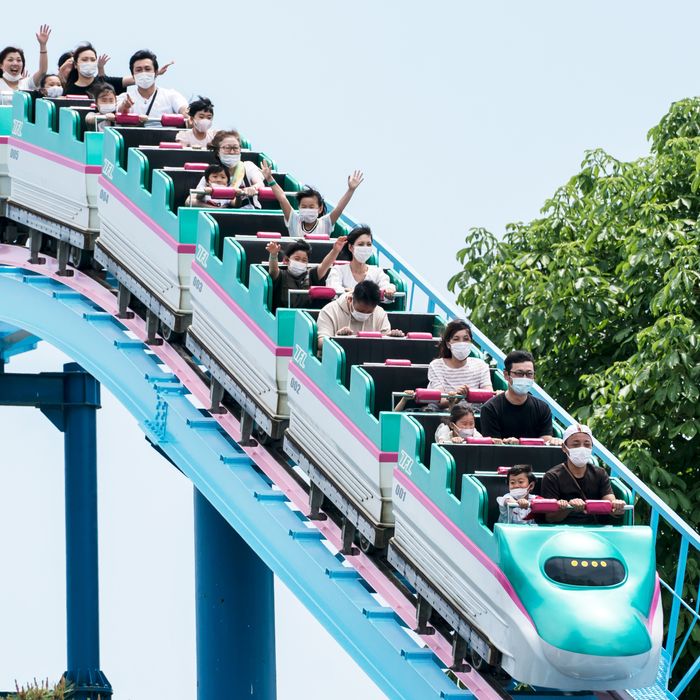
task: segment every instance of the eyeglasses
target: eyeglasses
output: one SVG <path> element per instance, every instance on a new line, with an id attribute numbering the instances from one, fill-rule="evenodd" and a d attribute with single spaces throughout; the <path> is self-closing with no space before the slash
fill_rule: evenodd
<path id="1" fill-rule="evenodd" d="M 220 147 L 220 150 L 226 153 L 240 153 L 242 149 L 238 146 L 225 145 Z"/>
<path id="2" fill-rule="evenodd" d="M 521 378 L 534 378 L 536 372 L 532 371 L 527 371 L 517 370 L 515 371 L 511 371 L 510 374 L 512 377 Z"/>

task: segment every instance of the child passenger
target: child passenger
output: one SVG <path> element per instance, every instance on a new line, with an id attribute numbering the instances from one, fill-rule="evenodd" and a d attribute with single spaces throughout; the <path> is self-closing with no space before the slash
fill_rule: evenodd
<path id="1" fill-rule="evenodd" d="M 212 198 L 211 193 L 214 188 L 227 188 L 229 185 L 229 169 L 222 165 L 217 163 L 208 166 L 203 175 L 204 188 L 201 188 L 205 194 L 193 194 L 186 200 L 186 206 L 230 208 L 234 206 L 235 200 L 224 198 Z"/>
<path id="2" fill-rule="evenodd" d="M 448 443 L 457 444 L 465 442 L 468 437 L 482 437 L 475 427 L 475 413 L 472 406 L 463 401 L 461 401 L 452 407 L 449 417 L 444 420 L 437 429 L 435 435 L 435 442 L 442 444 Z"/>
<path id="3" fill-rule="evenodd" d="M 95 101 L 95 111 L 87 114 L 85 118 L 86 125 L 94 126 L 96 131 L 101 132 L 108 126 L 114 125 L 116 118 L 117 97 L 114 87 L 108 83 L 100 82 L 93 85 L 91 89 L 91 95 Z"/>
<path id="4" fill-rule="evenodd" d="M 503 523 L 536 525 L 531 513 L 530 503 L 536 498 L 532 493 L 535 483 L 535 478 L 530 465 L 515 465 L 509 469 L 507 477 L 509 492 L 503 496 L 497 498 L 500 513 L 498 522 Z M 509 507 L 508 504 L 518 504 L 514 507 Z"/>

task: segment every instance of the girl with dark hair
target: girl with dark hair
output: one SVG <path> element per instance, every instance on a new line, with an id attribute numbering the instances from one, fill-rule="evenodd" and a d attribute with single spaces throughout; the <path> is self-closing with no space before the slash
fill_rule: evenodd
<path id="1" fill-rule="evenodd" d="M 39 69 L 31 76 L 27 76 L 25 71 L 26 65 L 24 51 L 20 48 L 9 46 L 5 47 L 0 53 L 0 92 L 13 92 L 17 90 L 33 91 L 39 88 L 41 79 L 46 73 L 48 69 L 47 44 L 51 31 L 49 25 L 42 25 L 36 35 L 39 46 Z"/>
<path id="2" fill-rule="evenodd" d="M 357 283 L 366 280 L 374 281 L 387 298 L 391 298 L 395 294 L 396 289 L 383 269 L 375 265 L 368 265 L 366 261 L 373 255 L 373 242 L 371 228 L 366 225 L 357 225 L 347 237 L 346 247 L 352 257 L 351 262 L 347 265 L 336 266 L 331 270 L 326 285 L 332 287 L 339 293 L 352 291 Z"/>
<path id="3" fill-rule="evenodd" d="M 462 400 L 451 408 L 450 414 L 438 427 L 435 434 L 435 442 L 440 444 L 449 443 L 457 444 L 465 442 L 467 438 L 472 437 L 479 438 L 483 436 L 476 430 L 475 415 L 474 407 Z"/>
<path id="4" fill-rule="evenodd" d="M 211 128 L 214 114 L 214 106 L 208 98 L 200 96 L 189 104 L 188 113 L 192 128 L 187 130 L 181 131 L 176 135 L 176 140 L 182 143 L 184 147 L 206 149 L 215 136 L 215 130 Z"/>
<path id="5" fill-rule="evenodd" d="M 453 320 L 445 327 L 438 348 L 438 358 L 430 363 L 428 371 L 429 388 L 439 390 L 443 393 L 454 395 L 467 395 L 469 388 L 493 391 L 492 384 L 488 365 L 483 360 L 476 357 L 470 357 L 473 348 L 471 331 L 470 326 L 463 320 Z M 449 399 L 442 399 L 441 406 L 449 405 Z"/>
<path id="6" fill-rule="evenodd" d="M 90 95 L 95 100 L 95 111 L 87 114 L 85 120 L 86 124 L 94 126 L 96 131 L 102 132 L 106 126 L 110 126 L 114 124 L 116 119 L 116 112 L 117 98 L 115 90 L 111 84 L 103 82 L 93 84 Z"/>

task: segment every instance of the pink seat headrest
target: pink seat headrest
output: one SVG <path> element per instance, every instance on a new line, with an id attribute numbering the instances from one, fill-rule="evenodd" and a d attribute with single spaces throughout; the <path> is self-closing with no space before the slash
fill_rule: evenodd
<path id="1" fill-rule="evenodd" d="M 315 285 L 317 286 L 309 286 L 309 296 L 311 300 L 331 300 L 335 298 L 336 292 L 334 288 L 325 286 Z"/>
<path id="2" fill-rule="evenodd" d="M 411 339 L 432 340 L 433 337 L 432 334 L 433 333 L 412 331 L 407 333 L 406 336 L 407 339 Z"/>
<path id="3" fill-rule="evenodd" d="M 540 438 L 520 438 L 519 444 L 525 446 L 540 446 L 545 445 L 544 439 Z"/>
<path id="4" fill-rule="evenodd" d="M 164 149 L 182 149 L 183 147 L 182 143 L 178 141 L 179 142 L 169 141 L 163 141 L 159 143 L 159 148 Z"/>
<path id="5" fill-rule="evenodd" d="M 275 196 L 273 191 L 271 187 L 263 187 L 258 190 L 258 196 L 259 200 L 264 200 L 262 201 L 270 200 L 274 200 Z"/>
<path id="6" fill-rule="evenodd" d="M 550 513 L 559 511 L 559 507 L 557 499 L 537 498 L 531 502 L 530 506 L 533 513 Z"/>
<path id="7" fill-rule="evenodd" d="M 227 187 L 215 187 L 217 188 L 212 188 L 211 197 L 215 199 L 234 199 L 237 195 L 237 190 L 233 188 Z"/>
<path id="8" fill-rule="evenodd" d="M 116 123 L 120 125 L 140 125 L 140 120 L 139 115 L 134 114 L 118 113 L 116 115 Z"/>
<path id="9" fill-rule="evenodd" d="M 468 392 L 467 400 L 472 403 L 484 403 L 490 399 L 495 396 L 495 392 L 486 390 L 474 389 L 470 388 Z"/>
<path id="10" fill-rule="evenodd" d="M 500 466 L 498 467 L 497 468 L 497 474 L 502 475 L 507 475 L 511 467 L 507 466 Z"/>
<path id="11" fill-rule="evenodd" d="M 423 388 L 418 388 L 415 392 L 415 401 L 421 403 L 437 403 L 441 401 L 442 396 L 440 391 L 431 389 Z"/>
<path id="12" fill-rule="evenodd" d="M 161 117 L 161 122 L 162 126 L 166 127 L 183 127 L 185 124 L 185 117 L 181 114 L 163 114 Z"/>
<path id="13" fill-rule="evenodd" d="M 346 260 L 339 260 L 341 261 L 336 261 L 334 262 L 334 266 L 348 265 L 352 261 Z"/>
<path id="14" fill-rule="evenodd" d="M 594 514 L 609 515 L 612 511 L 612 502 L 605 500 L 586 500 L 586 512 L 590 514 Z"/>
<path id="15" fill-rule="evenodd" d="M 398 359 L 386 359 L 384 364 L 387 366 L 411 366 L 412 364 L 410 360 L 408 359 L 396 358 Z"/>
<path id="16" fill-rule="evenodd" d="M 310 233 L 306 233 L 304 237 L 308 240 L 329 240 L 330 236 L 327 234 Z"/>
<path id="17" fill-rule="evenodd" d="M 493 444 L 493 439 L 490 437 L 480 437 L 482 438 L 474 437 L 467 437 L 465 441 L 469 444 L 482 445 L 489 445 Z"/>
<path id="18" fill-rule="evenodd" d="M 362 338 L 382 338 L 382 333 L 378 331 L 360 331 L 357 333 L 357 337 Z"/>
<path id="19" fill-rule="evenodd" d="M 202 171 L 206 170 L 209 164 L 205 162 L 188 162 L 183 165 L 185 170 L 192 171 Z"/>
<path id="20" fill-rule="evenodd" d="M 66 95 L 62 98 L 64 99 L 81 100 L 91 100 L 92 98 L 86 95 Z"/>
<path id="21" fill-rule="evenodd" d="M 282 234 L 278 232 L 264 231 L 260 231 L 256 233 L 256 238 L 273 239 L 280 239 L 282 236 Z"/>

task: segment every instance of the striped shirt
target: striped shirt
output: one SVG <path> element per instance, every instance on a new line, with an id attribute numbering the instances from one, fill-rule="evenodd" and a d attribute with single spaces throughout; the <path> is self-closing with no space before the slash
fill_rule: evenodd
<path id="1" fill-rule="evenodd" d="M 481 359 L 474 357 L 468 357 L 464 365 L 458 368 L 452 368 L 446 365 L 442 358 L 435 359 L 430 364 L 428 370 L 429 389 L 435 389 L 447 393 L 455 391 L 460 387 L 465 385 L 474 389 L 493 390 L 488 365 Z"/>

